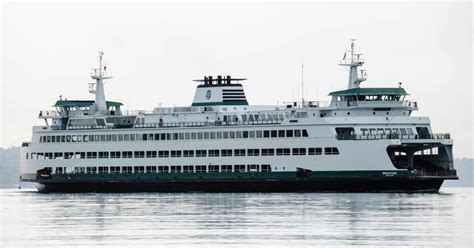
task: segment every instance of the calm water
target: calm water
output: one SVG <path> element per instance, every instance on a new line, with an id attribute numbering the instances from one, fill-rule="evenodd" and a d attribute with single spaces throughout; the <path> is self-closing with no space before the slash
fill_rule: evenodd
<path id="1" fill-rule="evenodd" d="M 444 188 L 440 194 L 341 194 L 320 193 L 262 194 L 257 193 L 213 194 L 198 193 L 180 194 L 139 193 L 131 194 L 38 194 L 31 190 L 1 190 L 1 247 L 24 246 L 54 246 L 65 247 L 73 245 L 88 246 L 98 245 L 115 246 L 187 246 L 191 244 L 201 246 L 238 246 L 242 247 L 281 246 L 343 246 L 347 245 L 372 246 L 457 246 L 471 247 L 473 243 L 473 188 Z"/>

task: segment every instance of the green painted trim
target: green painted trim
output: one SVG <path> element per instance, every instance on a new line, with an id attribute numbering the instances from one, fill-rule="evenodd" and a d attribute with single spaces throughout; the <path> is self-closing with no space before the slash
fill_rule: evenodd
<path id="1" fill-rule="evenodd" d="M 355 88 L 351 89 L 343 90 L 331 92 L 329 95 L 332 96 L 342 96 L 363 95 L 408 95 L 408 93 L 402 88 Z"/>
<path id="2" fill-rule="evenodd" d="M 95 101 L 91 100 L 58 100 L 53 107 L 89 107 L 93 105 Z M 118 107 L 123 105 L 123 104 L 119 102 L 107 101 L 106 103 L 107 107 Z"/>
<path id="3" fill-rule="evenodd" d="M 245 105 L 245 106 L 249 105 L 247 101 L 246 100 L 244 101 L 239 101 L 221 102 L 208 102 L 192 103 L 191 107 L 192 106 L 221 106 L 238 105 Z"/>
<path id="4" fill-rule="evenodd" d="M 189 180 L 204 181 L 241 180 L 277 180 L 290 181 L 299 180 L 295 171 L 290 172 L 229 172 L 207 173 L 131 173 L 125 174 L 121 173 L 107 174 L 53 174 L 52 179 L 46 181 L 55 182 L 102 181 L 164 181 Z M 389 170 L 385 171 L 313 171 L 303 179 L 310 180 L 330 180 L 353 179 L 376 179 L 405 178 L 409 178 L 409 171 L 401 170 Z"/>

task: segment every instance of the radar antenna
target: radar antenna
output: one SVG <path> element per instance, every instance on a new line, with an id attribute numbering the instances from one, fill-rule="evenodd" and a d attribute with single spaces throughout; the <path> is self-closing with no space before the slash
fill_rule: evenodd
<path id="1" fill-rule="evenodd" d="M 104 53 L 101 50 L 99 53 L 99 68 L 93 68 L 91 74 L 91 78 L 95 80 L 95 82 L 89 84 L 89 92 L 95 94 L 95 98 L 94 109 L 98 115 L 107 113 L 107 109 L 104 88 L 104 80 L 112 78 L 112 77 L 107 75 L 106 66 L 104 66 L 102 61 Z"/>

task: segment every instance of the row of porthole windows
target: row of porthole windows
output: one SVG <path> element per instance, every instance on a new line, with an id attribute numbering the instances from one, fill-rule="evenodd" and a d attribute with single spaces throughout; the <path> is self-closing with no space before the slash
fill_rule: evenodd
<path id="1" fill-rule="evenodd" d="M 111 142 L 134 141 L 182 140 L 221 139 L 264 138 L 282 138 L 305 137 L 309 137 L 308 133 L 306 129 L 291 129 L 289 130 L 264 130 L 242 131 L 202 132 L 191 132 L 169 133 L 150 133 L 128 134 L 103 134 L 71 135 L 54 135 L 40 136 L 40 143 L 58 143 L 81 142 Z"/>
<path id="2" fill-rule="evenodd" d="M 323 155 L 323 150 L 325 155 L 339 155 L 339 151 L 337 147 L 325 147 L 324 150 L 320 147 L 313 147 L 311 148 L 277 148 L 249 149 L 227 149 L 195 150 L 176 150 L 144 151 L 114 151 L 84 152 L 38 152 L 26 153 L 26 159 L 101 159 L 136 158 L 159 158 L 194 157 L 229 157 L 234 156 L 238 157 L 245 156 L 286 156 L 293 155 L 297 156 L 306 155 Z"/>
<path id="3" fill-rule="evenodd" d="M 214 165 L 210 164 L 208 165 L 191 165 L 151 166 L 115 166 L 81 167 L 75 167 L 70 171 L 67 170 L 68 167 L 55 167 L 54 174 L 65 174 L 69 173 L 80 174 L 91 174 L 136 173 L 208 173 L 231 172 L 272 172 L 272 167 L 268 164 L 228 165 Z M 279 167 L 275 167 L 276 171 Z M 286 170 L 284 166 L 282 170 Z"/>

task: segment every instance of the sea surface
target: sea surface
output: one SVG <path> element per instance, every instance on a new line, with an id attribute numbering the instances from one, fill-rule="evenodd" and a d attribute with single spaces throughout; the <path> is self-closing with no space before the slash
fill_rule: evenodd
<path id="1" fill-rule="evenodd" d="M 59 247 L 82 246 L 136 247 L 143 246 L 184 247 L 195 246 L 210 247 L 287 247 L 344 246 L 455 247 L 473 247 L 473 188 L 455 188 L 445 187 L 437 194 L 305 193 L 223 193 L 219 194 L 195 193 L 141 193 L 119 194 L 90 193 L 86 194 L 41 194 L 32 189 L 1 189 L 1 226 L 0 247 Z"/>

